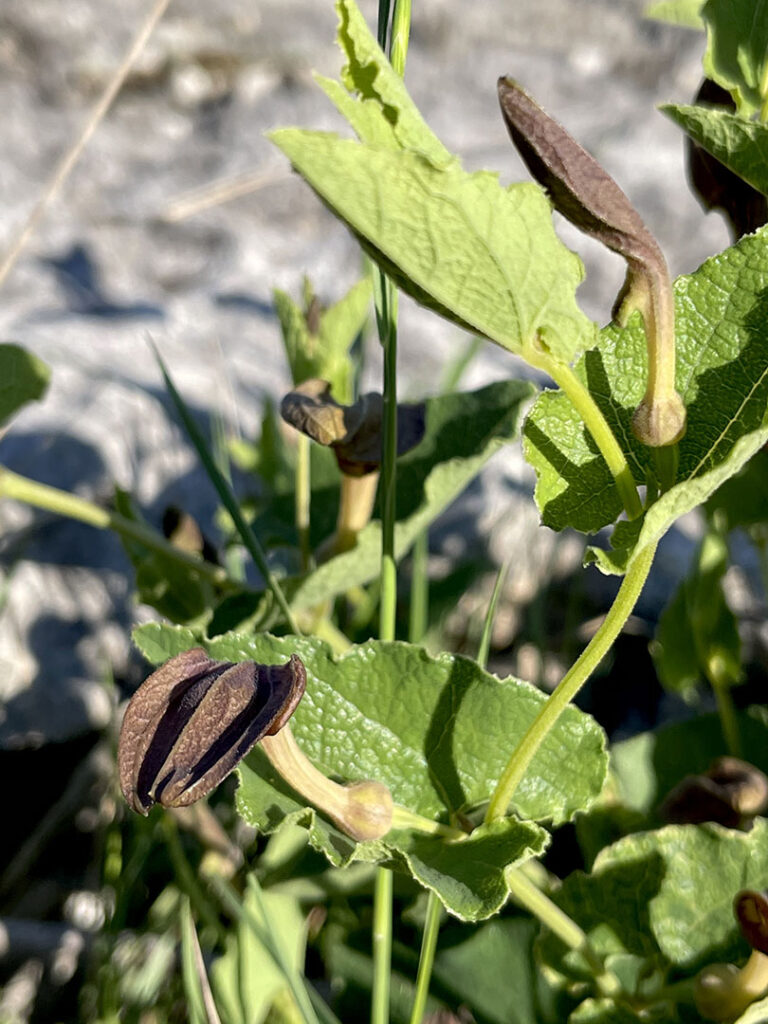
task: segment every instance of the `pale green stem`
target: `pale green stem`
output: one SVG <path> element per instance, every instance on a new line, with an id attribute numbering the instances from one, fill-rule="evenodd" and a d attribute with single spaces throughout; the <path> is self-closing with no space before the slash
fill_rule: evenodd
<path id="1" fill-rule="evenodd" d="M 430 892 L 428 900 L 426 917 L 416 984 L 416 993 L 410 1019 L 410 1024 L 421 1024 L 429 992 L 431 976 L 437 944 L 441 909 L 440 901 L 434 893 Z"/>
<path id="2" fill-rule="evenodd" d="M 519 870 L 508 869 L 505 874 L 508 887 L 513 898 L 547 927 L 569 948 L 580 953 L 586 960 L 594 974 L 597 988 L 604 997 L 615 997 L 622 992 L 621 984 L 613 973 L 606 970 L 601 959 L 592 946 L 586 933 L 551 900 L 543 893 Z"/>
<path id="3" fill-rule="evenodd" d="M 587 389 L 568 365 L 557 361 L 547 353 L 537 350 L 532 353 L 527 351 L 525 357 L 528 362 L 547 373 L 560 388 L 565 392 L 583 421 L 604 459 L 613 478 L 628 517 L 632 520 L 642 514 L 642 507 L 628 462 L 603 414 Z"/>
<path id="4" fill-rule="evenodd" d="M 409 41 L 411 17 L 411 0 L 396 0 L 393 18 L 389 57 L 391 65 L 397 74 L 403 78 Z"/>
<path id="5" fill-rule="evenodd" d="M 601 625 L 586 648 L 547 700 L 511 756 L 494 792 L 484 820 L 490 822 L 504 817 L 516 790 L 538 750 L 566 707 L 570 703 L 609 650 L 618 636 L 637 602 L 650 569 L 656 549 L 656 543 L 647 546 L 636 558 L 628 570 L 614 602 Z"/>
<path id="6" fill-rule="evenodd" d="M 707 673 L 708 678 L 713 690 L 715 697 L 722 730 L 728 752 L 731 756 L 740 757 L 742 752 L 739 728 L 732 699 L 730 686 L 719 678 L 717 671 L 710 668 Z"/>
<path id="7" fill-rule="evenodd" d="M 112 530 L 188 567 L 213 583 L 236 586 L 236 582 L 229 579 L 224 569 L 173 545 L 156 530 L 144 523 L 129 519 L 68 492 L 28 479 L 0 466 L 0 497 L 7 497 L 87 524 L 99 529 Z"/>
<path id="8" fill-rule="evenodd" d="M 465 841 L 468 837 L 468 833 L 425 817 L 399 805 L 394 805 L 392 815 L 392 828 L 397 829 L 418 831 L 424 834 L 437 836 L 454 841 Z"/>
<path id="9" fill-rule="evenodd" d="M 308 436 L 298 432 L 297 439 L 295 479 L 295 518 L 300 550 L 302 572 L 310 568 L 311 553 L 310 548 L 310 504 L 311 488 L 310 465 L 310 440 Z"/>
<path id="10" fill-rule="evenodd" d="M 413 547 L 412 555 L 409 621 L 409 639 L 411 643 L 421 643 L 426 633 L 428 620 L 428 592 L 429 588 L 428 567 L 428 554 L 429 538 L 428 529 L 424 529 L 417 537 Z"/>
<path id="11" fill-rule="evenodd" d="M 763 65 L 759 88 L 760 94 L 763 102 L 760 109 L 759 118 L 762 123 L 768 122 L 768 57 Z"/>
<path id="12" fill-rule="evenodd" d="M 505 576 L 510 562 L 506 562 L 498 571 L 484 622 L 483 631 L 478 649 L 476 660 L 482 668 L 486 667 L 489 653 L 494 619 L 498 601 Z"/>
<path id="13" fill-rule="evenodd" d="M 392 933 L 392 902 L 393 880 L 391 871 L 378 867 L 375 878 L 372 939 L 373 945 L 373 962 L 374 968 L 371 1013 L 371 1024 L 388 1024 L 389 1020 Z"/>

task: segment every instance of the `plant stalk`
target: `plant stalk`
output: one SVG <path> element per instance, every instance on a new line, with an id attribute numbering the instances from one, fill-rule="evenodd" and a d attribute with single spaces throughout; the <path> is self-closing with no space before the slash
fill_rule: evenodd
<path id="1" fill-rule="evenodd" d="M 587 389 L 568 365 L 559 362 L 543 351 L 537 349 L 534 353 L 526 351 L 525 357 L 528 362 L 547 373 L 568 397 L 578 412 L 604 459 L 614 480 L 627 516 L 632 520 L 642 514 L 642 506 L 628 462 L 603 414 Z"/>
<path id="2" fill-rule="evenodd" d="M 310 500 L 311 496 L 310 443 L 310 438 L 299 432 L 297 438 L 295 478 L 295 520 L 299 544 L 302 572 L 309 571 L 311 560 L 310 537 Z"/>
<path id="3" fill-rule="evenodd" d="M 0 497 L 7 497 L 87 524 L 99 529 L 112 530 L 192 569 L 215 584 L 237 586 L 236 581 L 230 579 L 224 569 L 209 562 L 172 544 L 161 534 L 147 524 L 130 519 L 104 509 L 92 502 L 68 492 L 32 480 L 0 466 Z"/>
<path id="4" fill-rule="evenodd" d="M 596 985 L 603 997 L 615 997 L 622 992 L 622 987 L 617 977 L 606 969 L 601 959 L 592 946 L 586 933 L 547 896 L 542 892 L 520 871 L 513 868 L 506 871 L 505 875 L 508 887 L 513 898 L 547 927 L 566 945 L 583 956 L 594 973 Z"/>
<path id="5" fill-rule="evenodd" d="M 423 1017 L 429 992 L 430 983 L 435 954 L 437 946 L 441 909 L 441 905 L 436 895 L 431 891 L 428 898 L 427 911 L 416 983 L 416 993 L 410 1018 L 410 1024 L 421 1024 Z"/>
<path id="6" fill-rule="evenodd" d="M 615 600 L 601 625 L 586 648 L 547 700 L 511 756 L 494 792 L 484 820 L 490 822 L 504 817 L 517 788 L 527 771 L 535 755 L 565 708 L 573 699 L 614 643 L 637 602 L 651 567 L 657 544 L 653 543 L 641 552 L 628 570 Z"/>

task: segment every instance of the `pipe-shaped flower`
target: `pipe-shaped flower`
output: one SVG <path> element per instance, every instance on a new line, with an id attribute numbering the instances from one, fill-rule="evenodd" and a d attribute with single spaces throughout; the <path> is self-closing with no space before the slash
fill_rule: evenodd
<path id="1" fill-rule="evenodd" d="M 202 648 L 193 648 L 170 659 L 141 685 L 128 704 L 122 724 L 118 752 L 119 781 L 127 803 L 137 812 L 146 815 L 155 802 L 167 807 L 187 806 L 211 792 L 264 736 L 273 735 L 287 723 L 305 691 L 306 673 L 302 661 L 295 655 L 283 666 L 262 665 L 252 662 L 231 663 L 212 660 Z"/>
<path id="2" fill-rule="evenodd" d="M 734 900 L 733 910 L 742 933 L 753 950 L 746 964 L 741 969 L 733 964 L 716 963 L 704 968 L 697 977 L 694 988 L 694 1001 L 699 1012 L 705 1019 L 726 1022 L 740 1017 L 751 1003 L 764 996 L 768 988 L 768 900 L 766 893 L 752 890 L 745 890 L 738 893 Z"/>
<path id="3" fill-rule="evenodd" d="M 613 316 L 622 326 L 633 311 L 640 311 L 645 325 L 648 354 L 648 376 L 645 394 L 633 417 L 633 430 L 638 439 L 649 446 L 658 447 L 675 444 L 685 433 L 686 409 L 675 387 L 675 313 L 672 287 L 666 262 L 658 244 L 621 188 L 596 160 L 556 121 L 552 118 L 511 78 L 502 77 L 498 83 L 498 94 L 504 120 L 511 138 L 533 176 L 548 193 L 555 208 L 578 228 L 625 258 L 628 267 L 625 283 L 614 305 Z"/>

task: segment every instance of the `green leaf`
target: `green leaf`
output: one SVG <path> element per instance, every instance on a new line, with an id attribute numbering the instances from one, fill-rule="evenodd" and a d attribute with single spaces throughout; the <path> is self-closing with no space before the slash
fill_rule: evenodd
<path id="1" fill-rule="evenodd" d="M 666 797 L 685 777 L 705 773 L 711 766 L 714 759 L 727 753 L 721 722 L 717 714 L 708 714 L 640 734 L 612 745 L 610 752 L 610 781 L 600 800 L 587 812 L 576 817 L 576 826 L 579 843 L 586 863 L 591 864 L 602 848 L 624 835 L 665 824 L 660 810 Z M 743 758 L 768 774 L 768 722 L 765 708 L 755 707 L 745 712 L 736 712 L 736 725 L 741 743 Z"/>
<path id="2" fill-rule="evenodd" d="M 693 29 L 704 29 L 704 23 L 701 16 L 701 9 L 705 0 L 658 0 L 646 8 L 645 17 Z"/>
<path id="3" fill-rule="evenodd" d="M 536 392 L 532 384 L 520 381 L 504 381 L 470 393 L 446 395 L 426 400 L 425 436 L 417 447 L 399 458 L 395 536 L 395 553 L 398 560 L 405 555 L 421 531 L 432 523 L 465 488 L 495 452 L 517 435 L 522 405 Z M 310 608 L 329 597 L 369 582 L 379 575 L 381 554 L 381 523 L 377 518 L 360 533 L 355 548 L 331 559 L 306 577 L 284 583 L 293 607 L 297 609 Z"/>
<path id="4" fill-rule="evenodd" d="M 202 960 L 202 956 L 189 904 L 189 899 L 185 898 L 182 903 L 181 912 L 181 961 L 184 989 L 190 1024 L 213 1024 L 206 1009 L 203 991 L 203 984 L 210 991 Z"/>
<path id="5" fill-rule="evenodd" d="M 706 75 L 732 93 L 739 113 L 746 115 L 760 110 L 763 102 L 760 87 L 768 46 L 768 2 L 764 0 L 707 0 L 702 9 L 702 16 L 707 26 L 707 48 L 703 62 Z"/>
<path id="6" fill-rule="evenodd" d="M 679 278 L 675 284 L 677 327 L 677 389 L 688 406 L 688 430 L 679 444 L 678 482 L 650 506 L 643 519 L 617 526 L 611 552 L 593 551 L 589 556 L 605 572 L 622 573 L 641 550 L 658 540 L 678 517 L 705 501 L 722 483 L 738 472 L 768 439 L 765 415 L 768 392 L 768 232 L 763 229 L 703 264 L 692 276 Z M 543 392 L 531 411 L 524 429 L 525 454 L 537 472 L 536 499 L 545 524 L 557 530 L 570 526 L 593 533 L 613 522 L 620 512 L 619 499 L 611 477 L 577 413 L 564 392 Z M 622 445 L 637 483 L 655 482 L 654 454 L 635 439 L 630 428 L 631 417 L 644 392 L 647 362 L 645 338 L 640 316 L 634 315 L 625 329 L 609 326 L 603 330 L 597 347 L 585 354 L 574 369 L 588 387 Z"/>
<path id="7" fill-rule="evenodd" d="M 0 343 L 0 427 L 4 424 L 15 412 L 28 402 L 42 398 L 48 385 L 50 370 L 45 363 L 18 345 L 10 343 Z"/>
<path id="8" fill-rule="evenodd" d="M 445 655 L 433 659 L 414 644 L 371 642 L 355 647 L 335 662 L 327 645 L 311 638 L 230 635 L 206 643 L 212 657 L 236 661 L 251 659 L 271 663 L 284 661 L 290 653 L 298 653 L 307 668 L 308 691 L 292 720 L 292 728 L 305 753 L 326 773 L 350 780 L 371 778 L 388 785 L 397 804 L 429 819 L 442 819 L 487 802 L 508 756 L 543 703 L 544 696 L 528 684 L 512 679 L 498 680 L 467 659 Z M 479 827 L 468 839 L 460 843 L 395 829 L 381 841 L 356 844 L 305 804 L 275 772 L 257 748 L 242 765 L 238 804 L 245 819 L 268 834 L 287 822 L 307 828 L 311 844 L 338 866 L 355 860 L 396 863 L 437 894 L 451 912 L 464 919 L 481 919 L 497 911 L 507 897 L 503 868 L 542 851 L 547 834 L 531 823 L 507 819 L 498 826 Z M 562 822 L 593 801 L 602 788 L 606 765 L 602 730 L 588 716 L 571 706 L 545 742 L 516 795 L 515 810 L 523 817 Z M 135 641 L 146 656 L 163 660 L 193 639 L 190 631 L 150 623 L 134 632 Z"/>
<path id="9" fill-rule="evenodd" d="M 563 246 L 554 233 L 548 201 L 539 188 L 525 183 L 502 188 L 496 176 L 486 172 L 467 174 L 427 127 L 404 86 L 378 46 L 353 0 L 339 0 L 339 42 L 348 60 L 340 83 L 320 78 L 320 84 L 363 141 L 358 143 L 325 133 L 286 129 L 272 133 L 272 139 L 336 215 L 346 222 L 366 250 L 404 291 L 440 314 L 516 352 L 542 342 L 556 358 L 568 361 L 594 339 L 594 327 L 576 306 L 574 293 L 584 274 L 580 260 Z"/>
<path id="10" fill-rule="evenodd" d="M 702 677 L 717 685 L 731 686 L 738 682 L 741 676 L 741 648 L 737 622 L 726 601 L 722 584 L 729 562 L 728 546 L 722 533 L 712 527 L 706 534 L 698 550 L 693 570 L 676 591 L 660 618 L 652 651 L 659 677 L 666 689 L 685 693 L 691 690 Z"/>
<path id="11" fill-rule="evenodd" d="M 768 822 L 759 818 L 750 833 L 744 833 L 715 825 L 667 827 L 659 830 L 628 836 L 602 851 L 589 875 L 574 871 L 554 896 L 559 906 L 585 929 L 598 955 L 630 954 L 665 969 L 692 971 L 711 961 L 730 961 L 742 958 L 746 948 L 731 910 L 735 893 L 744 888 L 762 888 L 768 869 Z M 568 975 L 583 975 L 578 956 L 564 949 L 561 943 L 548 934 L 540 950 L 547 965 Z"/>
<path id="12" fill-rule="evenodd" d="M 701 774 L 711 766 L 713 759 L 726 753 L 720 720 L 716 714 L 698 716 L 692 720 L 670 724 L 657 731 L 646 732 L 613 745 L 611 749 L 611 773 L 616 785 L 616 797 L 622 806 L 642 812 L 652 824 L 659 821 L 655 811 L 667 795 L 686 775 Z M 765 708 L 757 707 L 736 714 L 744 758 L 768 774 L 768 725 Z"/>
<path id="13" fill-rule="evenodd" d="M 707 504 L 707 513 L 711 516 L 719 515 L 724 517 L 727 529 L 744 528 L 752 532 L 752 528 L 759 528 L 754 532 L 761 533 L 768 518 L 768 452 L 764 449 L 756 454 L 740 473 L 730 479 L 720 488 L 714 494 Z"/>
<path id="14" fill-rule="evenodd" d="M 246 920 L 241 919 L 227 935 L 225 952 L 212 964 L 211 977 L 223 1018 L 231 1024 L 260 1024 L 266 1017 L 275 998 L 287 989 L 287 983 L 284 975 Z M 277 930 L 276 939 L 289 954 L 292 968 L 298 972 L 303 966 L 305 940 L 305 917 L 296 899 L 286 895 L 267 891 L 263 895 L 272 928 Z M 262 920 L 257 903 L 252 892 L 246 890 L 243 907 L 257 920 Z"/>
<path id="15" fill-rule="evenodd" d="M 469 174 L 457 167 L 440 171 L 414 152 L 379 149 L 326 133 L 282 129 L 269 136 L 336 215 L 342 219 L 401 289 L 429 308 L 519 354 L 539 341 L 558 359 L 566 362 L 594 340 L 594 326 L 576 306 L 575 291 L 584 276 L 580 259 L 566 249 L 554 233 L 548 200 L 538 187 L 525 183 L 502 188 L 496 175 L 486 171 Z"/>
<path id="16" fill-rule="evenodd" d="M 294 384 L 299 384 L 311 378 L 326 379 L 331 385 L 333 394 L 337 401 L 344 403 L 352 400 L 349 349 L 364 325 L 369 309 L 372 291 L 371 280 L 367 278 L 355 284 L 342 299 L 327 310 L 319 313 L 319 322 L 314 332 L 305 312 L 285 292 L 275 290 L 274 301 L 280 323 L 283 340 Z"/>
<path id="17" fill-rule="evenodd" d="M 528 918 L 495 918 L 466 937 L 465 931 L 453 941 L 447 935 L 445 946 L 437 952 L 433 970 L 433 990 L 450 992 L 450 1005 L 464 1004 L 471 1007 L 477 1018 L 492 1024 L 540 1024 L 539 1001 L 539 981 L 532 956 L 533 939 L 538 931 L 538 923 Z"/>
<path id="18" fill-rule="evenodd" d="M 343 88 L 334 81 L 317 76 L 318 82 L 362 140 L 387 149 L 407 149 L 420 154 L 437 168 L 450 166 L 456 160 L 428 127 L 406 90 L 402 77 L 394 71 L 369 29 L 366 20 L 353 0 L 337 0 L 336 7 L 339 18 L 338 43 L 349 62 L 342 71 Z"/>
<path id="19" fill-rule="evenodd" d="M 768 126 L 723 109 L 697 106 L 667 104 L 659 107 L 694 140 L 724 165 L 760 192 L 768 195 Z"/>

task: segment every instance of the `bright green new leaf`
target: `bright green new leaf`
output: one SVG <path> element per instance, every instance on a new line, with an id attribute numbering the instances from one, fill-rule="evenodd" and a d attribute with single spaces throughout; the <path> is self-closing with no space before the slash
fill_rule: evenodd
<path id="1" fill-rule="evenodd" d="M 281 663 L 295 651 L 307 667 L 308 689 L 291 722 L 294 734 L 309 758 L 328 774 L 349 780 L 374 779 L 388 785 L 396 803 L 427 818 L 447 820 L 451 814 L 468 811 L 487 801 L 510 753 L 546 698 L 530 685 L 514 679 L 498 680 L 467 659 L 446 655 L 433 659 L 415 645 L 371 641 L 353 648 L 336 662 L 326 645 L 312 638 L 227 635 L 205 644 L 213 658 Z M 451 912 L 464 919 L 480 920 L 498 910 L 507 897 L 504 868 L 543 851 L 548 835 L 535 824 L 510 818 L 492 826 L 477 828 L 469 839 L 458 843 L 395 829 L 381 841 L 356 844 L 311 808 L 275 772 L 257 748 L 242 765 L 238 804 L 244 817 L 265 832 L 272 832 L 284 823 L 301 825 L 308 829 L 310 842 L 337 866 L 354 861 L 394 861 L 438 895 Z M 515 809 L 522 817 L 562 822 L 589 805 L 602 789 L 606 767 L 603 733 L 592 719 L 570 706 L 538 753 L 515 798 Z M 151 623 L 135 631 L 135 641 L 150 660 L 161 661 L 196 643 L 191 631 Z"/>
<path id="2" fill-rule="evenodd" d="M 704 23 L 701 16 L 701 9 L 705 0 L 658 0 L 646 8 L 645 17 L 693 29 L 704 29 Z"/>
<path id="3" fill-rule="evenodd" d="M 0 427 L 21 407 L 31 401 L 40 399 L 45 394 L 51 371 L 45 363 L 18 345 L 10 343 L 0 343 Z"/>
<path id="4" fill-rule="evenodd" d="M 694 140 L 724 165 L 760 192 L 768 195 L 768 126 L 723 109 L 699 106 L 665 104 L 660 108 Z"/>
<path id="5" fill-rule="evenodd" d="M 287 989 L 285 976 L 245 919 L 241 919 L 227 936 L 225 953 L 212 964 L 211 977 L 218 1005 L 227 1024 L 260 1024 L 265 1019 L 276 996 Z M 269 912 L 271 925 L 279 931 L 274 937 L 289 954 L 292 967 L 297 971 L 302 970 L 306 937 L 305 917 L 295 897 L 267 891 L 262 896 Z M 258 904 L 252 892 L 246 891 L 244 898 L 244 909 L 257 920 L 261 920 Z"/>
<path id="6" fill-rule="evenodd" d="M 732 93 L 739 114 L 748 115 L 760 110 L 765 98 L 761 91 L 761 86 L 768 49 L 768 0 L 707 0 L 702 9 L 702 15 L 707 27 L 707 48 L 703 62 L 706 75 Z"/>
<path id="7" fill-rule="evenodd" d="M 678 517 L 705 501 L 721 484 L 738 472 L 768 439 L 765 417 L 768 386 L 768 234 L 764 228 L 704 263 L 694 274 L 676 281 L 677 351 L 676 385 L 688 408 L 688 429 L 679 446 L 677 484 L 651 505 L 643 520 L 621 525 L 613 539 L 614 551 L 592 553 L 603 571 L 622 573 L 631 558 L 663 535 Z M 590 533 L 614 522 L 621 509 L 610 474 L 573 406 L 563 392 L 544 392 L 533 408 L 524 427 L 525 454 L 537 472 L 536 498 L 545 524 L 558 530 L 570 526 Z M 630 427 L 632 413 L 642 397 L 646 375 L 646 345 L 641 319 L 636 314 L 624 330 L 610 325 L 603 330 L 597 347 L 585 354 L 575 368 L 601 408 L 627 456 L 636 482 L 656 479 L 652 451 L 635 440 Z"/>
<path id="8" fill-rule="evenodd" d="M 713 527 L 706 534 L 699 548 L 693 570 L 680 586 L 665 609 L 659 621 L 652 652 L 660 680 L 667 689 L 685 693 L 691 690 L 703 677 L 715 686 L 730 686 L 738 682 L 741 676 L 741 648 L 737 622 L 726 601 L 722 583 L 729 563 L 728 545 L 722 533 Z"/>
<path id="9" fill-rule="evenodd" d="M 349 350 L 364 325 L 370 305 L 372 291 L 370 279 L 366 278 L 352 287 L 341 300 L 326 310 L 318 310 L 316 325 L 308 322 L 308 314 L 283 291 L 274 291 L 274 302 L 280 323 L 283 340 L 294 384 L 299 384 L 311 378 L 326 379 L 331 385 L 334 398 L 341 403 L 352 401 L 351 365 L 349 358 Z"/>
<path id="10" fill-rule="evenodd" d="M 763 889 L 768 871 L 768 822 L 759 818 L 749 834 L 715 825 L 689 826 L 677 825 L 625 837 L 600 853 L 590 874 L 572 873 L 553 898 L 585 930 L 599 955 L 629 954 L 649 961 L 663 971 L 678 969 L 692 971 L 713 960 L 727 962 L 743 958 L 746 948 L 732 911 L 733 897 L 743 888 Z M 583 973 L 578 956 L 565 950 L 550 934 L 542 945 L 543 958 L 552 968 L 568 975 Z"/>
<path id="11" fill-rule="evenodd" d="M 594 326 L 577 307 L 574 293 L 583 276 L 581 261 L 564 247 L 553 231 L 549 203 L 540 188 L 526 183 L 502 188 L 496 175 L 486 172 L 467 173 L 458 168 L 438 170 L 414 152 L 384 150 L 325 133 L 286 129 L 272 133 L 271 137 L 296 168 L 404 291 L 444 316 L 487 337 L 519 355 L 541 341 L 557 359 L 567 362 L 594 340 Z"/>

